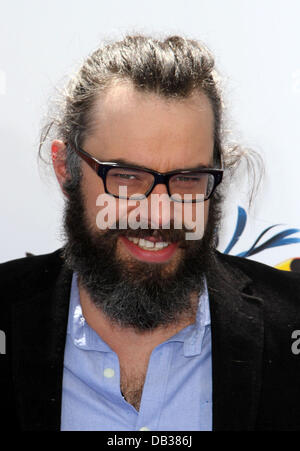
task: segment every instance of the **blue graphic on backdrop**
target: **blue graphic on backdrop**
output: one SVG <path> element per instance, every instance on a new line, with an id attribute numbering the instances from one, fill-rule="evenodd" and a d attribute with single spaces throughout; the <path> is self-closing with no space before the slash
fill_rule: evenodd
<path id="1" fill-rule="evenodd" d="M 287 229 L 276 234 L 262 243 L 262 239 L 267 232 L 283 224 L 276 224 L 264 229 L 250 248 L 235 255 L 241 257 L 249 257 L 261 252 L 266 249 L 293 244 L 300 243 L 300 237 L 292 237 L 290 236 L 300 232 L 300 229 L 294 228 Z M 223 253 L 229 254 L 242 235 L 246 226 L 247 220 L 247 213 L 240 205 L 238 208 L 238 217 L 234 233 L 228 245 Z M 300 257 L 294 257 L 275 265 L 276 268 L 289 271 L 300 272 Z"/>

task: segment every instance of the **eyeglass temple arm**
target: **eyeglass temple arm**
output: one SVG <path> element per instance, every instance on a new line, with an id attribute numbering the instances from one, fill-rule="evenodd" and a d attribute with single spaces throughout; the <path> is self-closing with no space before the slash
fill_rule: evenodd
<path id="1" fill-rule="evenodd" d="M 81 149 L 77 147 L 74 148 L 74 149 L 79 156 L 95 171 L 98 172 L 99 167 L 99 163 L 89 156 Z"/>

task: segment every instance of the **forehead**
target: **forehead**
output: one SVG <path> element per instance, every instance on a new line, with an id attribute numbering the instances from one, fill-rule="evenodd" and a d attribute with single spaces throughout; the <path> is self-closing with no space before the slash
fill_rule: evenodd
<path id="1" fill-rule="evenodd" d="M 131 83 L 122 83 L 114 86 L 99 95 L 92 111 L 90 134 L 84 144 L 86 150 L 104 161 L 121 159 L 164 172 L 182 167 L 194 166 L 198 164 L 209 164 L 212 158 L 213 151 L 214 119 L 211 105 L 207 97 L 201 93 L 194 93 L 187 99 L 166 99 L 154 93 L 146 93 L 137 91 Z"/>

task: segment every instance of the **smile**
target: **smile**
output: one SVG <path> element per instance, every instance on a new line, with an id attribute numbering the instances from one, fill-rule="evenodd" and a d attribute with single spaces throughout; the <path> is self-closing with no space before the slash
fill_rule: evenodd
<path id="1" fill-rule="evenodd" d="M 162 263 L 167 261 L 173 256 L 176 251 L 178 247 L 178 243 L 173 243 L 161 241 L 157 241 L 152 238 L 148 239 L 143 239 L 135 237 L 126 237 L 122 236 L 120 239 L 126 248 L 129 253 L 134 257 L 139 260 L 144 261 L 155 263 Z"/>

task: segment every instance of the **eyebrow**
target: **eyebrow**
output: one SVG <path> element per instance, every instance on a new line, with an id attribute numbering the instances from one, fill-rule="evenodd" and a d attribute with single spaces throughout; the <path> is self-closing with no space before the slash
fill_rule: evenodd
<path id="1" fill-rule="evenodd" d="M 141 170 L 145 169 L 149 169 L 152 170 L 152 169 L 135 163 L 123 158 L 118 158 L 120 159 L 114 159 L 106 162 L 108 162 L 117 163 L 121 165 L 137 168 L 141 169 Z M 199 169 L 210 169 L 213 167 L 212 166 L 201 163 L 197 165 L 192 167 L 184 168 L 178 168 L 174 169 L 174 171 L 193 171 Z M 99 159 L 98 161 L 100 161 L 104 162 L 105 161 Z M 166 171 L 169 172 L 173 172 L 173 170 L 170 171 Z M 157 171 L 155 172 L 159 172 L 161 171 Z"/>

